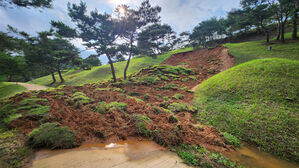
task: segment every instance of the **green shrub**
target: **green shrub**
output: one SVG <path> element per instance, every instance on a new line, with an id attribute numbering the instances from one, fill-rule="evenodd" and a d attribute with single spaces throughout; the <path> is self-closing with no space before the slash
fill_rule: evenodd
<path id="1" fill-rule="evenodd" d="M 136 127 L 135 132 L 140 135 L 147 137 L 149 137 L 151 135 L 151 131 L 147 129 L 147 123 L 148 125 L 151 121 L 151 119 L 146 116 L 140 115 L 134 115 L 134 117 L 136 121 Z"/>
<path id="2" fill-rule="evenodd" d="M 35 148 L 47 147 L 52 149 L 61 148 L 70 148 L 74 146 L 74 144 L 75 134 L 67 127 L 59 127 L 59 123 L 44 123 L 46 124 L 42 124 L 39 128 L 35 128 L 29 135 L 29 137 L 27 141 L 27 143 Z"/>
<path id="3" fill-rule="evenodd" d="M 72 98 L 71 98 L 75 103 L 75 107 L 79 107 L 80 103 L 81 104 L 85 105 L 90 103 L 94 101 L 94 100 L 90 98 L 85 94 L 81 92 L 75 92 L 72 96 Z"/>
<path id="4" fill-rule="evenodd" d="M 168 104 L 168 109 L 171 110 L 171 111 L 176 113 L 181 112 L 189 111 L 189 107 L 186 105 L 182 103 L 173 103 L 169 105 Z"/>
<path id="5" fill-rule="evenodd" d="M 127 108 L 127 104 L 126 103 L 116 102 L 111 102 L 111 103 L 107 105 L 107 109 L 112 110 L 116 110 L 125 111 Z"/>
<path id="6" fill-rule="evenodd" d="M 226 132 L 222 133 L 223 137 L 224 136 L 227 143 L 234 146 L 238 148 L 241 147 L 241 143 L 238 139 L 238 138 Z"/>
<path id="7" fill-rule="evenodd" d="M 97 105 L 91 106 L 91 107 L 93 111 L 99 113 L 103 114 L 107 112 L 106 107 L 107 107 L 107 103 L 105 102 L 100 102 L 96 104 Z"/>
<path id="8" fill-rule="evenodd" d="M 177 93 L 179 94 L 176 94 L 172 97 L 176 99 L 177 99 L 177 100 L 185 98 L 184 97 L 184 95 Z"/>

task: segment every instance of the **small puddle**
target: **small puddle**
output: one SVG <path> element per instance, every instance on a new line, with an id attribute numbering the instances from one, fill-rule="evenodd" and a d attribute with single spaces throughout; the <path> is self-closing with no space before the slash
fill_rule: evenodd
<path id="1" fill-rule="evenodd" d="M 66 168 L 70 167 L 75 168 L 85 168 L 94 167 L 98 168 L 123 167 L 137 168 L 148 167 L 163 167 L 167 168 L 174 167 L 187 168 L 187 167 L 178 156 L 174 153 L 166 150 L 152 141 L 122 141 L 122 142 L 106 144 L 89 144 L 83 145 L 77 148 L 64 150 L 42 150 L 36 153 L 36 156 L 32 164 L 32 168 Z"/>
<path id="2" fill-rule="evenodd" d="M 294 163 L 283 160 L 280 159 L 274 156 L 259 150 L 255 147 L 247 144 L 244 144 L 244 145 L 241 149 L 226 155 L 228 157 L 235 161 L 237 161 L 247 168 L 299 168 L 299 165 L 298 165 Z"/>

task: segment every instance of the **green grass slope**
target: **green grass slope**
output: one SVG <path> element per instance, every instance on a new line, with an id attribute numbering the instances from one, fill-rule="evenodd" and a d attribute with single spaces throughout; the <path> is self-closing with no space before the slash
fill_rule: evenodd
<path id="1" fill-rule="evenodd" d="M 195 95 L 194 104 L 199 107 L 197 117 L 200 121 L 217 127 L 222 131 L 226 131 L 244 140 L 260 146 L 266 151 L 286 159 L 292 160 L 298 162 L 299 160 L 299 75 L 299 61 L 284 59 L 272 58 L 270 59 L 260 59 L 248 62 L 234 67 L 216 75 L 203 82 L 199 87 Z"/>
<path id="2" fill-rule="evenodd" d="M 273 39 L 271 41 L 272 44 L 268 45 L 265 44 L 265 40 L 259 41 L 255 41 L 239 43 L 228 43 L 223 46 L 227 47 L 229 49 L 229 53 L 235 57 L 235 65 L 236 65 L 256 59 L 265 58 L 285 58 L 295 60 L 299 60 L 299 41 L 287 40 L 286 43 L 282 44 L 282 43 Z M 285 37 L 289 38 L 291 37 L 291 33 L 286 33 Z M 268 51 L 268 46 L 272 46 L 272 50 Z"/>
<path id="3" fill-rule="evenodd" d="M 96 67 L 94 67 L 90 70 L 71 70 L 63 74 L 65 81 L 62 85 L 79 85 L 101 81 L 108 80 L 112 78 L 110 66 L 109 64 L 107 65 Z M 193 49 L 191 48 L 187 48 L 183 49 L 180 49 L 171 51 L 163 55 L 161 55 L 157 56 L 157 60 L 150 57 L 145 57 L 132 59 L 128 70 L 128 74 L 131 74 L 141 69 L 149 66 L 156 65 L 161 63 L 169 57 L 174 54 L 182 52 L 190 51 Z M 31 81 L 29 83 L 44 85 L 48 86 L 52 82 L 52 78 L 49 74 L 49 76 L 42 77 Z M 126 65 L 126 61 L 122 62 L 114 63 L 117 78 L 122 77 L 123 77 L 123 71 Z M 56 76 L 56 80 L 59 81 L 59 78 L 57 74 Z"/>
<path id="4" fill-rule="evenodd" d="M 5 98 L 12 96 L 14 96 L 15 94 L 28 90 L 24 87 L 19 85 L 13 84 L 15 83 L 1 82 L 0 85 L 0 99 Z"/>

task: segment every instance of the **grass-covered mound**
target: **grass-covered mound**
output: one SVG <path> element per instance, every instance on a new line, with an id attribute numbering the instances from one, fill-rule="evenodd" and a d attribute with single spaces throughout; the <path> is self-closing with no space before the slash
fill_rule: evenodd
<path id="1" fill-rule="evenodd" d="M 260 146 L 266 151 L 279 156 L 283 158 L 293 160 L 299 162 L 299 139 L 298 141 L 299 129 L 299 61 L 273 58 L 271 59 L 260 59 L 239 65 L 216 75 L 201 84 L 196 93 L 194 103 L 200 107 L 198 114 L 198 119 L 206 123 L 217 127 L 222 131 L 226 131 L 245 140 Z"/>
<path id="2" fill-rule="evenodd" d="M 285 33 L 286 43 L 282 43 L 273 39 L 270 42 L 271 44 L 266 45 L 265 40 L 236 43 L 228 43 L 223 46 L 228 47 L 229 51 L 229 53 L 235 57 L 235 65 L 236 65 L 250 61 L 255 59 L 272 58 L 285 58 L 295 60 L 299 60 L 299 40 L 293 41 L 295 40 L 289 40 L 291 37 L 291 33 Z M 272 46 L 272 50 L 270 52 L 268 49 L 269 46 Z"/>
<path id="3" fill-rule="evenodd" d="M 65 85 L 80 85 L 102 81 L 109 80 L 112 78 L 110 66 L 109 64 L 101 66 L 95 67 L 94 67 L 90 70 L 71 70 L 66 72 L 62 74 L 65 80 L 66 81 L 62 84 Z M 183 49 L 180 49 L 174 50 L 162 55 L 157 56 L 156 60 L 150 57 L 146 57 L 136 58 L 132 59 L 128 70 L 128 75 L 129 75 L 143 68 L 151 66 L 160 64 L 172 55 L 177 53 L 189 51 L 193 50 L 193 48 L 187 48 Z M 36 79 L 35 79 L 29 82 L 30 83 L 42 85 L 49 85 L 52 83 L 52 79 L 51 75 L 49 75 Z M 127 62 L 124 61 L 120 62 L 114 63 L 115 71 L 117 78 L 123 77 L 123 72 Z M 57 73 L 56 78 L 59 82 L 59 77 Z M 56 82 L 56 86 L 57 85 L 61 84 L 58 82 Z"/>
<path id="4" fill-rule="evenodd" d="M 4 82 L 0 82 L 0 99 L 5 98 L 12 96 L 16 94 L 27 90 L 25 87 L 18 85 L 17 85 L 13 83 Z"/>

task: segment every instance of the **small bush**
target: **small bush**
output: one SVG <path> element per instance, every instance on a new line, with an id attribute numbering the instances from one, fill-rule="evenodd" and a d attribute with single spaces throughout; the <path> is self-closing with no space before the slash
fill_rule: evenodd
<path id="1" fill-rule="evenodd" d="M 71 99 L 75 102 L 75 107 L 76 107 L 78 108 L 80 104 L 81 104 L 85 105 L 90 103 L 94 101 L 95 100 L 88 98 L 90 97 L 85 96 L 87 95 L 81 92 L 77 92 L 75 93 L 74 93 Z"/>
<path id="2" fill-rule="evenodd" d="M 189 111 L 189 107 L 186 105 L 182 103 L 173 103 L 169 105 L 168 104 L 168 109 L 172 111 L 173 112 L 177 113 L 180 112 Z"/>
<path id="3" fill-rule="evenodd" d="M 234 146 L 238 148 L 241 147 L 241 143 L 238 139 L 238 138 L 226 132 L 222 133 L 222 136 L 223 134 L 227 143 Z"/>
<path id="4" fill-rule="evenodd" d="M 184 97 L 184 95 L 180 94 L 176 94 L 172 97 L 176 99 L 177 99 L 177 100 L 185 98 Z"/>
<path id="5" fill-rule="evenodd" d="M 27 143 L 35 148 L 47 147 L 52 149 L 61 148 L 70 148 L 74 146 L 74 144 L 75 134 L 67 127 L 59 127 L 59 123 L 44 123 L 46 124 L 42 124 L 39 128 L 35 128 L 29 135 L 29 139 L 28 139 Z"/>
<path id="6" fill-rule="evenodd" d="M 151 119 L 146 116 L 140 115 L 135 115 L 134 117 L 136 120 L 136 128 L 135 132 L 140 135 L 147 137 L 149 137 L 151 135 L 151 131 L 147 129 L 147 123 L 148 125 L 151 121 Z"/>
<path id="7" fill-rule="evenodd" d="M 111 102 L 111 103 L 107 105 L 107 109 L 112 110 L 116 109 L 117 110 L 125 111 L 127 108 L 127 104 L 126 103 L 116 102 Z"/>
<path id="8" fill-rule="evenodd" d="M 93 111 L 99 113 L 103 114 L 107 112 L 106 108 L 107 106 L 106 102 L 100 102 L 96 104 L 97 105 L 91 106 L 91 107 Z"/>

